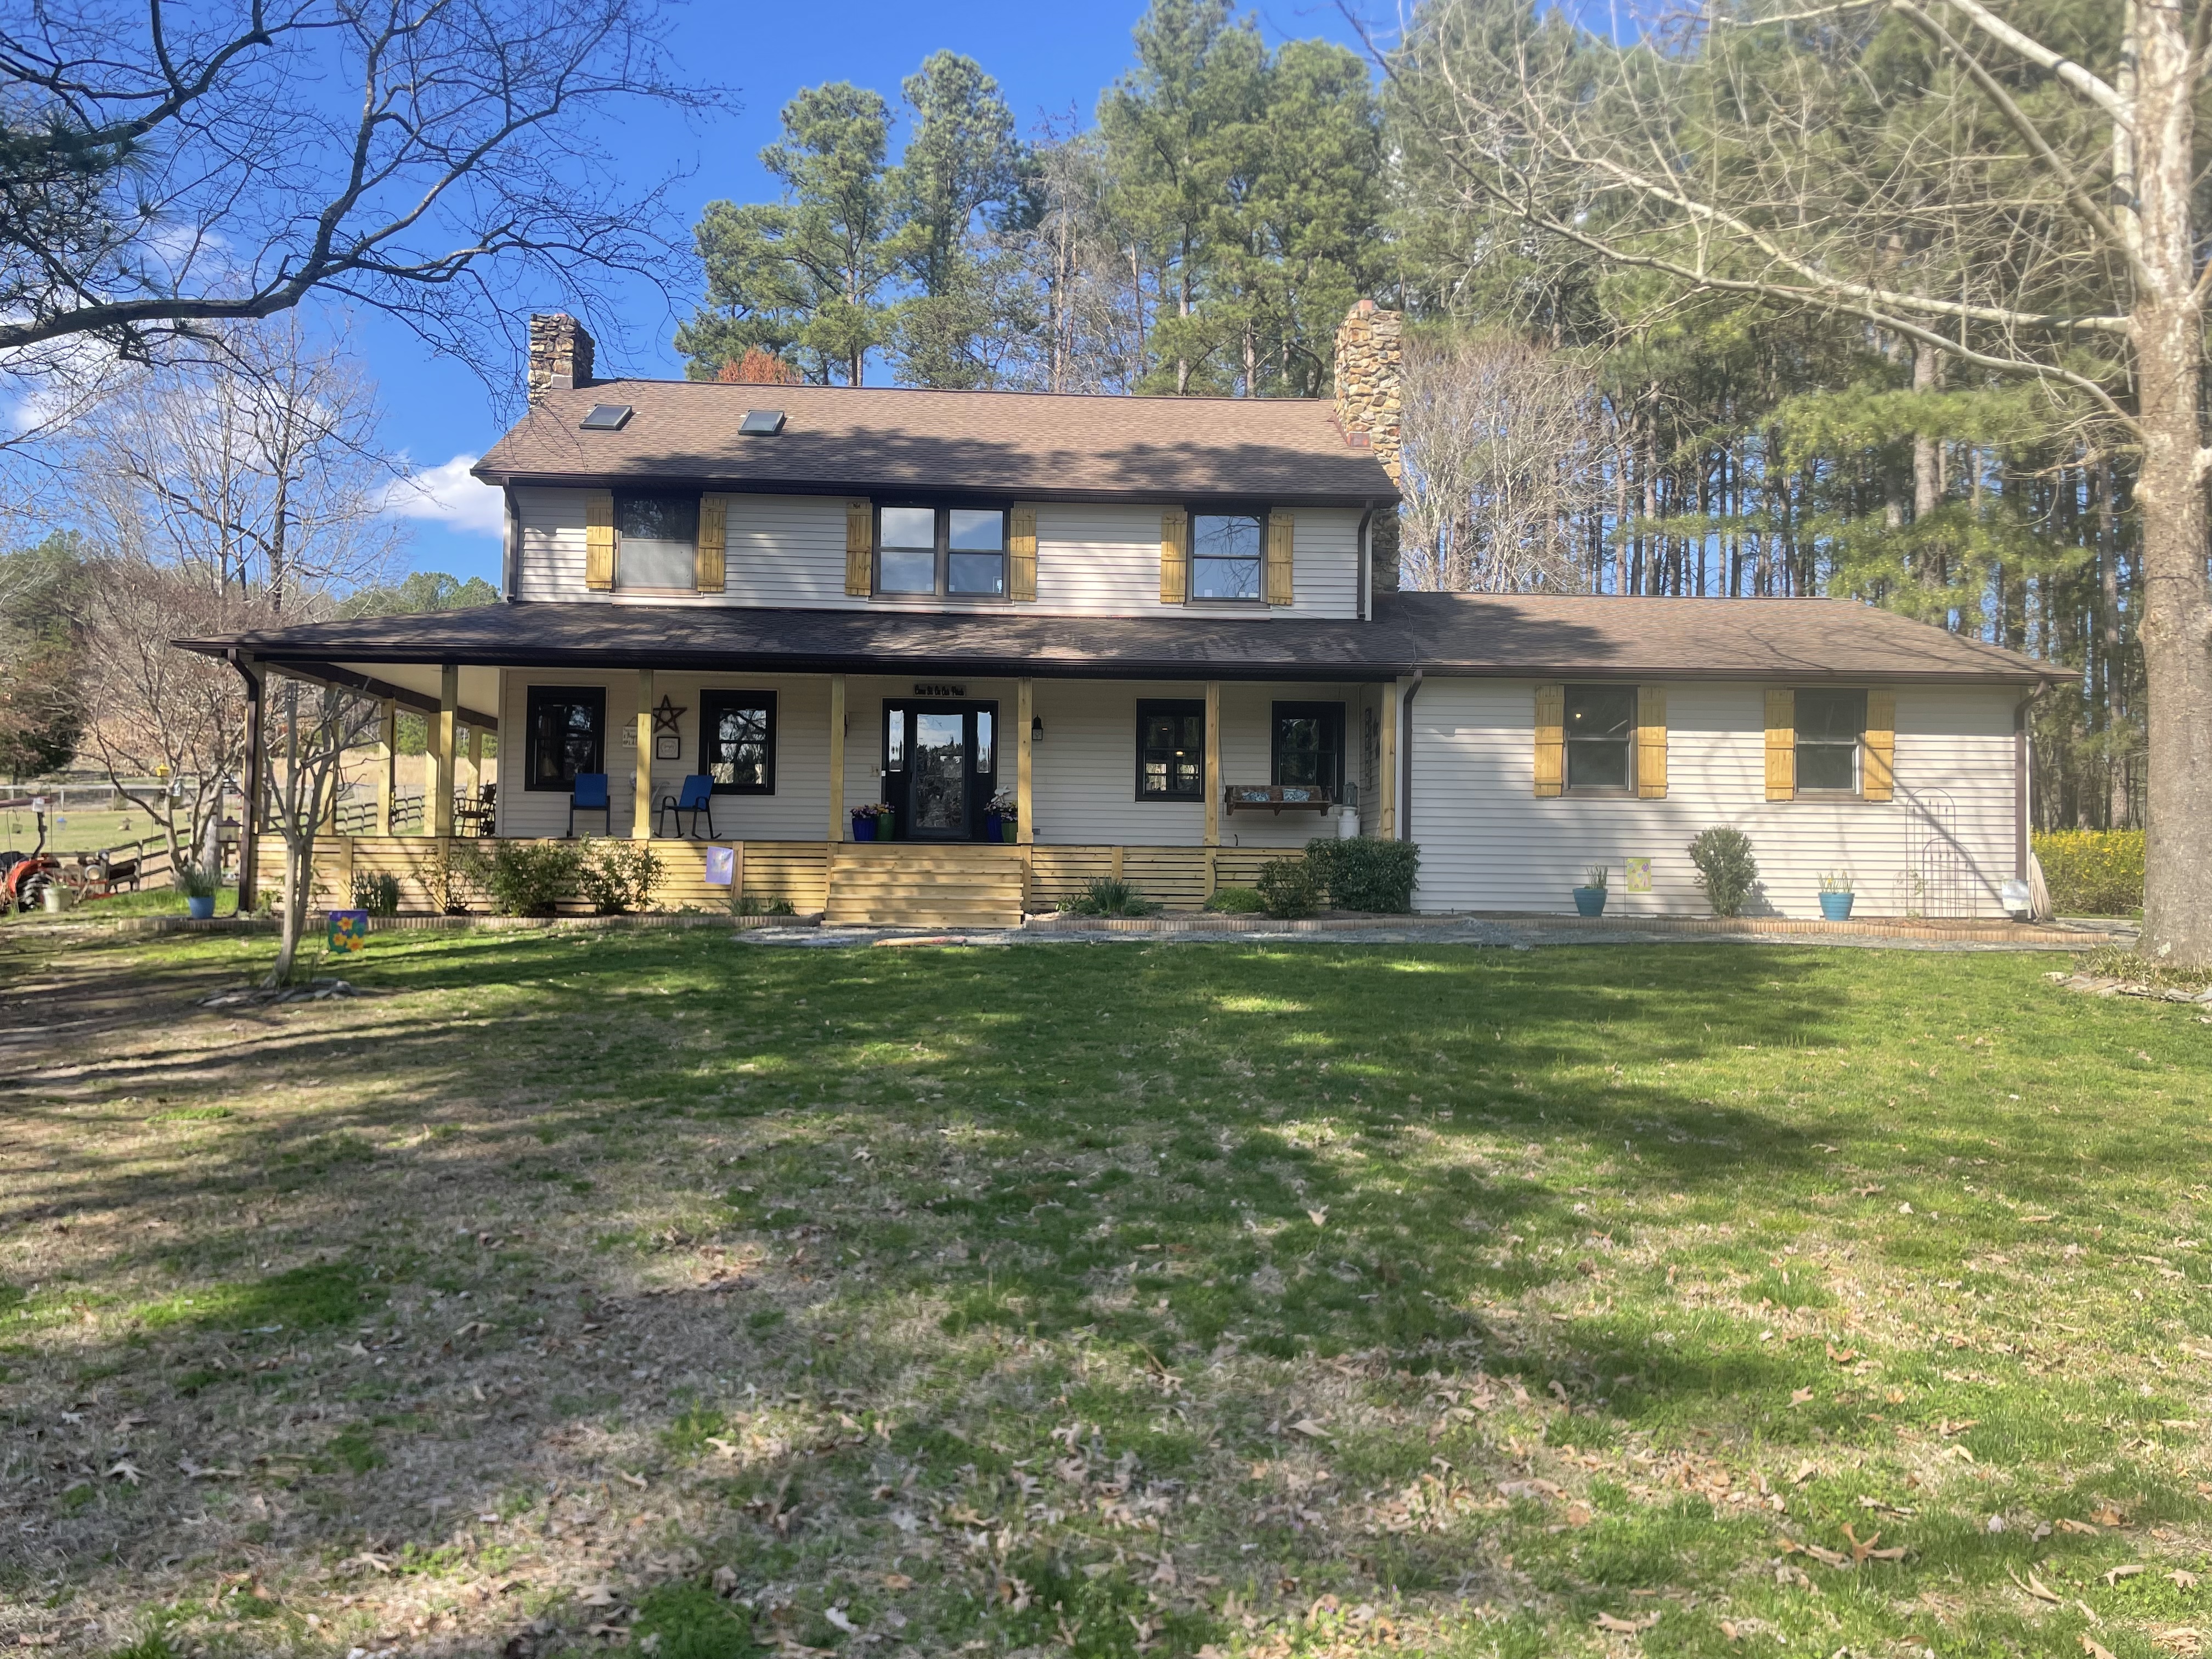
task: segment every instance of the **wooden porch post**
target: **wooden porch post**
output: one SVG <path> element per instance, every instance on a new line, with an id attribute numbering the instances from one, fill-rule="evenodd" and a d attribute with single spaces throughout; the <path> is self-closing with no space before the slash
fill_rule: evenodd
<path id="1" fill-rule="evenodd" d="M 246 915 L 258 908 L 258 821 L 265 773 L 265 758 L 263 731 L 265 678 L 257 664 L 234 651 L 229 659 L 248 684 L 240 820 L 237 914 Z M 220 818 L 220 795 L 216 812 Z"/>
<path id="2" fill-rule="evenodd" d="M 1018 682 L 1017 715 L 1017 844 L 1033 845 L 1036 840 L 1033 811 L 1033 736 L 1034 708 L 1033 680 L 1024 678 Z"/>
<path id="3" fill-rule="evenodd" d="M 1220 718 L 1220 684 L 1210 681 L 1206 684 L 1203 748 L 1204 830 L 1203 845 L 1214 848 L 1220 844 L 1221 792 L 1219 752 Z"/>
<path id="4" fill-rule="evenodd" d="M 828 840 L 833 844 L 846 840 L 845 794 L 845 769 L 847 708 L 847 683 L 844 675 L 831 676 L 830 683 L 830 776 Z"/>
<path id="5" fill-rule="evenodd" d="M 455 750 L 459 680 L 459 665 L 447 664 L 441 666 L 440 708 L 433 721 L 426 775 L 426 828 L 434 837 L 450 838 L 453 831 L 453 792 L 455 778 Z"/>
<path id="6" fill-rule="evenodd" d="M 380 704 L 377 748 L 375 834 L 386 837 L 392 834 L 392 811 L 396 781 L 397 736 L 397 704 L 388 698 Z"/>
<path id="7" fill-rule="evenodd" d="M 635 738 L 636 750 L 631 839 L 637 841 L 651 840 L 653 831 L 652 817 L 652 766 L 653 750 L 653 717 L 654 671 L 647 667 L 638 670 Z"/>
<path id="8" fill-rule="evenodd" d="M 1377 778 L 1378 810 L 1376 834 L 1378 839 L 1393 840 L 1396 836 L 1398 769 L 1397 750 L 1401 690 L 1395 681 L 1383 688 Z"/>
<path id="9" fill-rule="evenodd" d="M 472 725 L 469 729 L 469 760 L 471 767 L 470 789 L 471 793 L 480 797 L 483 787 L 483 730 L 479 726 Z"/>

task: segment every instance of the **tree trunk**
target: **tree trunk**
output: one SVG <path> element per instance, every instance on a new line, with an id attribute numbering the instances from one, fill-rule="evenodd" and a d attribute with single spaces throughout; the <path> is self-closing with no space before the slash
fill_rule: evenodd
<path id="1" fill-rule="evenodd" d="M 2141 949 L 2155 961 L 2212 963 L 2212 588 L 2207 581 L 2207 513 L 2203 483 L 2197 471 L 2204 315 L 2196 294 L 2192 217 L 2193 83 L 2184 16 L 2178 9 L 2136 8 L 2138 58 L 2135 129 L 2140 253 L 2153 284 L 2130 319 L 2137 369 L 2142 451 L 2136 498 L 2140 513 L 2144 605 L 2140 634 L 2150 694 L 2147 712 L 2148 763 L 2145 913 Z"/>

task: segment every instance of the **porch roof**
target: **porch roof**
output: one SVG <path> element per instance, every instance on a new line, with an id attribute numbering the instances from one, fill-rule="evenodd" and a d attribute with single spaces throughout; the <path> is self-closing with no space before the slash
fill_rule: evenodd
<path id="1" fill-rule="evenodd" d="M 267 661 L 303 666 L 344 664 L 374 674 L 375 665 L 458 663 L 488 667 L 653 668 L 715 672 L 859 672 L 955 671 L 981 677 L 1373 680 L 1425 673 L 1526 678 L 1835 680 L 2032 683 L 2072 678 L 2070 672 L 1856 602 L 1818 599 L 1680 599 L 1572 596 L 1407 593 L 1377 596 L 1373 622 L 1173 616 L 1145 617 L 535 602 L 307 624 L 178 643 L 212 655 L 235 649 Z"/>

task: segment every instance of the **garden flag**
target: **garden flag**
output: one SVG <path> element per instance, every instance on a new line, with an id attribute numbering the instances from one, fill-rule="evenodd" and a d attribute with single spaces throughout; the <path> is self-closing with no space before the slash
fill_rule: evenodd
<path id="1" fill-rule="evenodd" d="M 705 880 L 707 885 L 729 886 L 732 884 L 734 875 L 734 848 L 724 846 L 709 846 L 706 850 Z"/>
<path id="2" fill-rule="evenodd" d="M 367 939 L 368 913 L 366 909 L 334 909 L 327 913 L 327 947 L 332 952 L 357 952 L 364 948 Z"/>
<path id="3" fill-rule="evenodd" d="M 1650 859 L 1647 857 L 1631 857 L 1626 860 L 1626 890 L 1632 893 L 1648 893 L 1651 891 Z"/>

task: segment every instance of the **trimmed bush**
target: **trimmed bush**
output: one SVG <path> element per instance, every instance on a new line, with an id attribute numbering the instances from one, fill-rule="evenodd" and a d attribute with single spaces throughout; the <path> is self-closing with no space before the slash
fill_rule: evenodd
<path id="1" fill-rule="evenodd" d="M 1700 833 L 1688 845 L 1688 854 L 1698 872 L 1697 878 L 1717 916 L 1735 917 L 1757 883 L 1759 874 L 1749 837 L 1734 828 L 1712 828 Z"/>
<path id="2" fill-rule="evenodd" d="M 479 878 L 500 915 L 546 918 L 556 915 L 559 902 L 576 896 L 583 867 L 583 852 L 574 844 L 559 842 L 500 841 L 482 865 Z"/>
<path id="3" fill-rule="evenodd" d="M 2145 836 L 2142 831 L 2073 830 L 2035 834 L 2030 838 L 2034 854 L 2040 864 L 2056 913 L 2063 915 L 2126 915 L 2140 912 L 2143 904 Z"/>
<path id="4" fill-rule="evenodd" d="M 1279 920 L 1291 920 L 1310 915 L 1321 906 L 1326 890 L 1319 867 L 1308 857 L 1270 862 L 1262 868 L 1256 886 L 1267 915 Z"/>
<path id="5" fill-rule="evenodd" d="M 398 915 L 401 896 L 401 888 L 398 878 L 386 872 L 373 874 L 364 873 L 355 876 L 352 895 L 355 908 L 364 910 L 373 916 L 394 917 Z"/>
<path id="6" fill-rule="evenodd" d="M 661 874 L 661 863 L 647 842 L 618 840 L 587 840 L 577 876 L 577 884 L 599 915 L 617 915 L 650 908 L 653 891 Z"/>
<path id="7" fill-rule="evenodd" d="M 1097 878 L 1087 884 L 1081 892 L 1065 907 L 1069 913 L 1079 915 L 1106 917 L 1136 917 L 1154 915 L 1158 908 L 1127 881 L 1114 878 Z"/>
<path id="8" fill-rule="evenodd" d="M 1205 902 L 1204 909 L 1209 912 L 1233 915 L 1253 915 L 1261 913 L 1266 908 L 1264 901 L 1257 888 L 1230 886 L 1218 889 Z"/>
<path id="9" fill-rule="evenodd" d="M 1316 838 L 1306 843 L 1306 860 L 1314 866 L 1334 904 L 1340 908 L 1386 914 L 1408 913 L 1418 874 L 1420 850 L 1416 843 L 1360 837 L 1349 839 Z"/>

